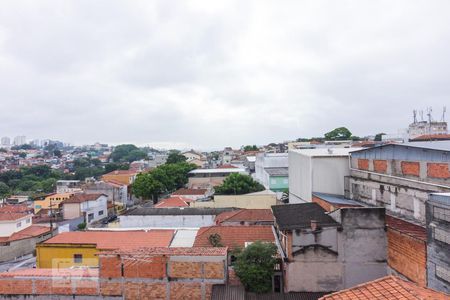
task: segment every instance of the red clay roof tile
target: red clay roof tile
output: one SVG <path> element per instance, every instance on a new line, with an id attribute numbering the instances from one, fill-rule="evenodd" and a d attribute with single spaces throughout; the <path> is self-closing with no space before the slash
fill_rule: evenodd
<path id="1" fill-rule="evenodd" d="M 327 295 L 319 299 L 320 300 L 379 300 L 398 300 L 403 299 L 410 300 L 448 300 L 450 295 L 438 292 L 431 289 L 420 287 L 417 285 L 394 276 L 388 276 L 359 285 L 352 288 Z"/>

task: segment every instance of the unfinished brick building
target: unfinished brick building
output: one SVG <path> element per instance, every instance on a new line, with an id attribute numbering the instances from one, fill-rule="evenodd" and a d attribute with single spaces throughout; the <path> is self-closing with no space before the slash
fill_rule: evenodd
<path id="1" fill-rule="evenodd" d="M 148 248 L 130 252 L 117 252 L 99 253 L 99 269 L 31 269 L 0 273 L 0 296 L 14 296 L 24 298 L 32 296 L 44 299 L 50 296 L 63 299 L 66 297 L 84 299 L 88 297 L 110 299 L 187 299 L 210 299 L 213 284 L 222 284 L 226 283 L 227 266 L 226 262 L 227 248 L 220 247 L 204 248 Z"/>

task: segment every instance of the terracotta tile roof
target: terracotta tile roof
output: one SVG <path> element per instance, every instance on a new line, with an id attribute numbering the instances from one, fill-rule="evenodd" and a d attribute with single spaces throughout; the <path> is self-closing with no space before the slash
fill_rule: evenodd
<path id="1" fill-rule="evenodd" d="M 426 242 L 427 238 L 426 228 L 423 227 L 418 225 L 398 218 L 392 216 L 386 215 L 386 226 L 402 233 L 406 234 L 418 239 Z"/>
<path id="2" fill-rule="evenodd" d="M 104 174 L 105 175 L 135 175 L 140 172 L 139 171 L 133 170 L 114 170 L 114 171 Z"/>
<path id="3" fill-rule="evenodd" d="M 98 277 L 99 273 L 99 270 L 94 268 L 72 269 L 47 269 L 33 268 L 31 269 L 23 269 L 0 273 L 0 277 L 85 277 L 83 278 L 90 277 Z"/>
<path id="4" fill-rule="evenodd" d="M 60 234 L 44 242 L 44 244 L 91 244 L 96 245 L 96 248 L 100 250 L 131 250 L 146 247 L 168 247 L 174 234 L 174 230 L 150 230 L 148 231 L 92 231 L 66 232 Z"/>
<path id="5" fill-rule="evenodd" d="M 122 182 L 112 179 L 104 179 L 103 181 L 106 183 L 116 186 L 122 186 L 127 185 L 127 186 L 130 184 L 125 184 Z"/>
<path id="6" fill-rule="evenodd" d="M 226 256 L 228 248 L 226 247 L 213 247 L 209 246 L 209 247 L 162 247 L 146 247 L 137 249 L 130 251 L 117 250 L 109 252 L 103 252 L 98 255 L 114 254 L 129 255 L 133 257 L 139 256 L 158 255 L 181 256 Z"/>
<path id="7" fill-rule="evenodd" d="M 220 169 L 225 169 L 234 168 L 238 168 L 238 167 L 228 164 L 222 164 L 224 165 L 220 165 L 215 168 Z"/>
<path id="8" fill-rule="evenodd" d="M 25 217 L 29 215 L 28 213 L 0 213 L 0 221 L 12 221 L 20 219 Z"/>
<path id="9" fill-rule="evenodd" d="M 68 199 L 64 200 L 63 203 L 82 203 L 88 201 L 94 201 L 98 199 L 99 197 L 103 195 L 106 196 L 105 194 L 98 193 L 95 193 L 91 194 L 75 194 Z"/>
<path id="10" fill-rule="evenodd" d="M 412 141 L 427 141 L 446 140 L 450 140 L 450 134 L 429 134 L 425 135 L 422 135 L 417 137 L 413 139 L 410 140 Z"/>
<path id="11" fill-rule="evenodd" d="M 207 194 L 207 189 L 192 189 L 182 188 L 172 193 L 173 197 L 175 195 L 204 195 L 206 192 Z"/>
<path id="12" fill-rule="evenodd" d="M 0 242 L 2 243 L 15 241 L 25 239 L 39 236 L 50 232 L 50 227 L 44 226 L 34 225 L 32 225 L 22 230 L 15 233 L 8 237 L 0 237 Z"/>
<path id="13" fill-rule="evenodd" d="M 229 212 L 224 212 L 216 217 L 216 224 L 224 223 L 225 221 L 230 222 L 246 222 L 244 221 L 253 222 L 260 221 L 269 222 L 273 222 L 274 218 L 271 209 L 243 209 Z"/>
<path id="14" fill-rule="evenodd" d="M 319 300 L 401 300 L 440 300 L 449 299 L 449 295 L 435 291 L 431 289 L 420 287 L 414 283 L 408 282 L 394 276 L 388 276 L 359 285 L 349 289 L 344 290 L 324 296 Z"/>
<path id="15" fill-rule="evenodd" d="M 214 234 L 220 235 L 222 245 L 233 249 L 238 247 L 243 248 L 245 247 L 245 242 L 253 242 L 257 241 L 274 242 L 275 238 L 272 230 L 272 226 L 264 225 L 253 225 L 249 226 L 213 226 L 200 228 L 195 239 L 194 247 L 213 247 L 208 238 Z"/>
<path id="16" fill-rule="evenodd" d="M 3 213 L 20 213 L 29 212 L 33 211 L 33 208 L 29 207 L 26 205 L 21 204 L 15 205 L 11 205 L 5 204 L 7 205 L 0 206 L 0 214 Z"/>
<path id="17" fill-rule="evenodd" d="M 181 197 L 172 197 L 164 199 L 163 199 L 153 207 L 157 208 L 161 208 L 180 207 L 189 207 L 189 202 L 192 202 L 192 200 Z"/>

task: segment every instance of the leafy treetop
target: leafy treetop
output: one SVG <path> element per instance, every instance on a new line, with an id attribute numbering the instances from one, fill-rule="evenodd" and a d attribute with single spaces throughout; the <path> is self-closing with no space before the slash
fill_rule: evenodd
<path id="1" fill-rule="evenodd" d="M 255 192 L 261 191 L 265 190 L 264 186 L 256 181 L 251 177 L 247 175 L 237 173 L 233 173 L 228 176 L 221 185 L 215 188 L 216 194 L 233 195 L 237 195 Z"/>
<path id="2" fill-rule="evenodd" d="M 237 275 L 244 286 L 249 292 L 263 293 L 270 292 L 272 288 L 272 277 L 274 273 L 274 269 L 276 262 L 275 256 L 277 252 L 277 248 L 274 244 L 270 243 L 255 242 L 246 247 L 243 251 L 236 256 L 236 260 L 234 264 L 234 269 Z"/>
<path id="3" fill-rule="evenodd" d="M 347 140 L 351 138 L 352 134 L 346 127 L 339 127 L 329 132 L 324 134 L 325 139 L 330 140 Z"/>

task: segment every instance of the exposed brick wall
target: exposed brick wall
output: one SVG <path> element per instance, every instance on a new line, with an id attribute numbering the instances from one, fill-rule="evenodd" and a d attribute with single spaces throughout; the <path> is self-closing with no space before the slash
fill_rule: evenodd
<path id="1" fill-rule="evenodd" d="M 202 263 L 198 262 L 171 262 L 169 266 L 169 273 L 171 278 L 199 278 L 203 277 L 202 270 Z"/>
<path id="2" fill-rule="evenodd" d="M 387 232 L 388 250 L 388 262 L 389 266 L 412 281 L 415 282 L 421 286 L 426 286 L 426 242 L 419 240 L 390 228 L 389 227 Z"/>
<path id="3" fill-rule="evenodd" d="M 160 278 L 164 278 L 166 275 L 166 266 L 167 258 L 160 256 L 153 257 L 149 257 L 144 259 L 123 259 L 122 263 L 124 267 L 124 277 L 129 278 L 153 278 L 155 279 Z"/>
<path id="4" fill-rule="evenodd" d="M 204 263 L 204 278 L 213 279 L 219 279 L 224 278 L 224 265 L 220 263 L 210 262 L 212 263 Z"/>
<path id="5" fill-rule="evenodd" d="M 358 169 L 365 170 L 369 170 L 369 160 L 367 159 L 358 159 Z"/>
<path id="6" fill-rule="evenodd" d="M 386 173 L 387 171 L 387 161 L 385 160 L 373 160 L 374 170 L 375 172 L 382 173 Z"/>
<path id="7" fill-rule="evenodd" d="M 150 256 L 143 258 L 121 257 L 117 255 L 105 256 L 101 255 L 99 277 L 82 278 L 84 279 L 66 277 L 68 278 L 31 277 L 26 279 L 0 278 L 0 294 L 41 295 L 113 296 L 122 296 L 126 299 L 182 299 L 198 299 L 205 300 L 211 298 L 213 284 L 226 283 L 226 277 L 225 270 L 227 261 L 225 256 L 220 261 L 177 261 L 181 259 L 173 260 L 166 256 Z M 124 276 L 122 278 L 122 263 Z M 166 273 L 166 266 L 169 271 Z"/>
<path id="8" fill-rule="evenodd" d="M 427 166 L 427 173 L 428 177 L 437 178 L 447 179 L 450 178 L 449 166 L 448 163 L 428 163 Z"/>
<path id="9" fill-rule="evenodd" d="M 170 286 L 170 299 L 176 300 L 183 299 L 202 299 L 202 288 L 200 283 L 191 283 L 173 282 Z"/>
<path id="10" fill-rule="evenodd" d="M 402 174 L 405 175 L 419 176 L 420 174 L 420 166 L 419 162 L 414 162 L 402 161 L 401 164 Z"/>

